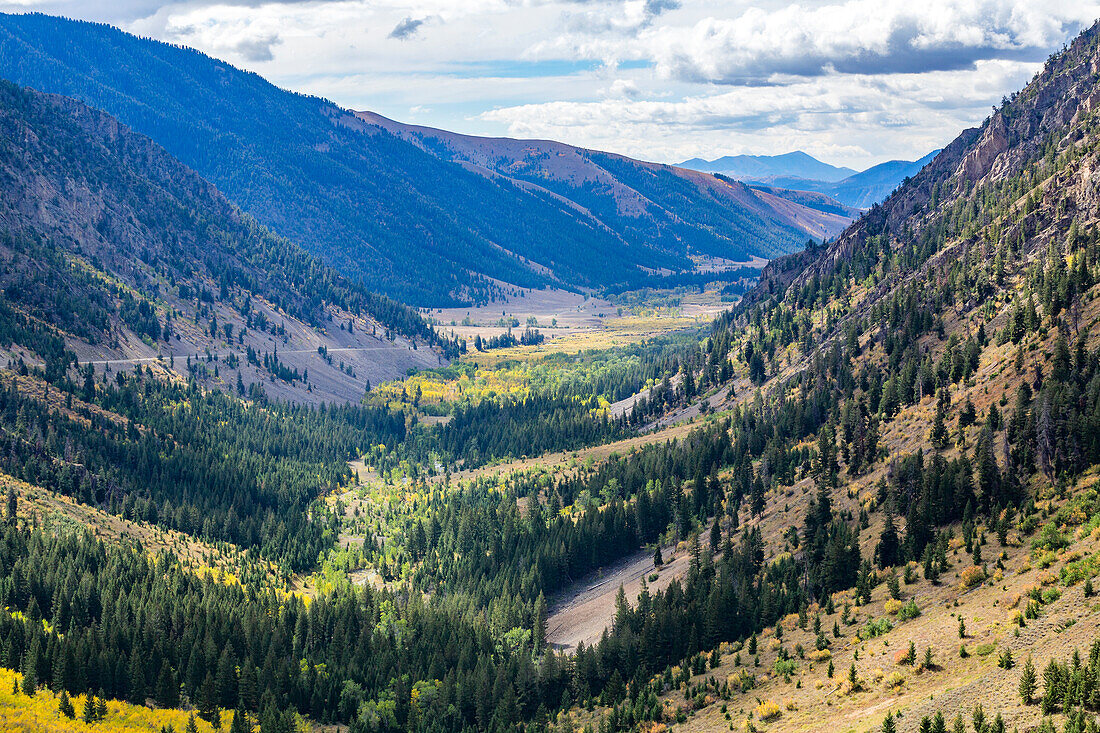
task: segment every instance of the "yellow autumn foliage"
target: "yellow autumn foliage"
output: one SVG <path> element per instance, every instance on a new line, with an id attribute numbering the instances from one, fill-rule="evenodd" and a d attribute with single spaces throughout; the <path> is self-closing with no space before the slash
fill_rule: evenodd
<path id="1" fill-rule="evenodd" d="M 755 716 L 762 721 L 769 721 L 779 717 L 782 713 L 780 706 L 774 700 L 768 699 L 758 705 L 755 710 Z"/>
<path id="2" fill-rule="evenodd" d="M 59 698 L 47 689 L 41 689 L 32 697 L 21 694 L 13 694 L 13 685 L 23 677 L 8 669 L 0 668 L 0 729 L 6 733 L 134 733 L 159 733 L 164 725 L 170 725 L 179 733 L 185 730 L 190 713 L 176 709 L 153 709 L 113 700 L 107 700 L 107 717 L 90 725 L 80 719 L 86 696 L 80 695 L 70 698 L 76 713 L 75 719 L 68 719 L 59 712 Z M 210 724 L 196 717 L 199 733 L 212 733 L 214 728 Z M 228 730 L 233 714 L 227 711 L 222 714 L 222 730 Z"/>
<path id="3" fill-rule="evenodd" d="M 960 575 L 960 584 L 963 589 L 970 589 L 982 583 L 987 578 L 986 573 L 984 568 L 980 566 L 973 566 L 963 570 Z"/>
<path id="4" fill-rule="evenodd" d="M 509 399 L 522 400 L 540 391 L 578 382 L 587 379 L 620 372 L 626 364 L 638 361 L 635 355 L 623 355 L 619 358 L 553 358 L 530 361 L 506 359 L 504 363 L 485 365 L 495 360 L 487 354 L 477 354 L 479 366 L 452 367 L 415 373 L 404 379 L 377 384 L 366 396 L 366 403 L 402 410 L 416 402 L 420 407 L 463 404 L 477 404 L 484 400 Z M 599 396 L 594 411 L 603 413 L 611 404 L 604 398 Z M 500 349 L 493 352 L 498 357 L 511 350 Z M 430 411 L 440 414 L 438 408 Z M 418 389 L 421 396 L 416 400 Z"/>
<path id="5" fill-rule="evenodd" d="M 905 684 L 905 677 L 901 672 L 893 671 L 885 679 L 883 685 L 886 690 L 898 690 Z"/>

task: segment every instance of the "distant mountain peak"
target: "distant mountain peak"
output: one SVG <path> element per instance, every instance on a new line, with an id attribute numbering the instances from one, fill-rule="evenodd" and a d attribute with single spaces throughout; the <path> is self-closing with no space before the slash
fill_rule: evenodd
<path id="1" fill-rule="evenodd" d="M 903 181 L 917 172 L 935 157 L 937 150 L 916 161 L 894 160 L 877 165 L 860 172 L 828 165 L 799 150 L 773 156 L 728 156 L 711 161 L 696 158 L 683 162 L 681 166 L 696 170 L 712 172 L 743 181 L 754 186 L 764 186 L 824 194 L 849 207 L 865 209 L 881 201 Z"/>
<path id="2" fill-rule="evenodd" d="M 720 173 L 731 178 L 761 180 L 768 177 L 782 176 L 832 182 L 841 180 L 855 173 L 853 169 L 827 164 L 800 150 L 774 155 L 740 155 L 724 156 L 710 161 L 699 158 L 694 158 L 678 164 L 682 167 L 713 173 Z"/>

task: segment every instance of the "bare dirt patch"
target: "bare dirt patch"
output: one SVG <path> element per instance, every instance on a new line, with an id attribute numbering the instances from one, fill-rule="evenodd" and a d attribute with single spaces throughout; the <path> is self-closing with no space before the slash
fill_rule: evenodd
<path id="1" fill-rule="evenodd" d="M 673 558 L 675 547 L 666 547 L 662 552 L 667 561 L 660 569 L 654 567 L 652 552 L 645 551 L 637 553 L 612 566 L 602 569 L 579 580 L 557 595 L 551 601 L 547 629 L 547 641 L 555 650 L 574 652 L 580 642 L 589 647 L 597 641 L 614 618 L 619 587 L 623 587 L 626 598 L 633 606 L 637 601 L 644 580 L 654 573 L 659 576 L 652 582 L 647 582 L 650 592 L 665 589 L 673 579 L 681 577 L 687 572 L 690 559 L 686 551 Z"/>

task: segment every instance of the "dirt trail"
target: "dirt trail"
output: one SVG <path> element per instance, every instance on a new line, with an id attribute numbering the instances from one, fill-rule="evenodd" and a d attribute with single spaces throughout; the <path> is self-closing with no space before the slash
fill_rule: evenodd
<path id="1" fill-rule="evenodd" d="M 588 575 L 552 598 L 547 627 L 547 641 L 558 651 L 574 651 L 581 641 L 587 646 L 596 642 L 612 622 L 615 612 L 615 600 L 621 584 L 629 602 L 635 604 L 640 593 L 642 579 L 658 571 L 658 580 L 648 584 L 651 593 L 666 588 L 672 580 L 686 575 L 690 558 L 686 551 L 673 558 L 674 547 L 661 548 L 666 562 L 659 571 L 654 568 L 652 553 L 645 551 L 634 554 L 616 564 Z"/>
<path id="2" fill-rule="evenodd" d="M 192 349 L 185 352 L 143 357 L 113 359 L 85 360 L 78 361 L 78 365 L 109 366 L 158 362 L 164 362 L 172 358 L 186 359 L 188 356 L 197 357 L 201 354 L 197 349 Z M 327 349 L 327 353 L 354 353 L 378 351 L 392 351 L 394 347 L 390 346 L 380 346 L 376 347 L 363 347 L 331 348 Z M 279 352 L 280 356 L 297 355 L 312 355 L 317 353 L 316 349 L 292 349 Z"/>

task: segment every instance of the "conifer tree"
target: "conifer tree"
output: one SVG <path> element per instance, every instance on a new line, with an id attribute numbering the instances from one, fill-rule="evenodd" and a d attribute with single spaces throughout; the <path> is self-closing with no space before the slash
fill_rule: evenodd
<path id="1" fill-rule="evenodd" d="M 972 721 L 975 731 L 981 732 L 985 729 L 985 725 L 984 725 L 986 717 L 984 709 L 980 702 L 973 708 L 972 715 Z"/>
<path id="2" fill-rule="evenodd" d="M 220 709 L 217 692 L 213 675 L 208 671 L 199 690 L 197 704 L 200 717 L 213 725 L 216 720 L 220 720 Z"/>
<path id="3" fill-rule="evenodd" d="M 129 693 L 127 698 L 129 702 L 139 705 L 144 703 L 145 699 L 145 673 L 144 666 L 142 662 L 142 654 L 136 646 L 131 653 L 129 667 Z"/>
<path id="4" fill-rule="evenodd" d="M 1037 687 L 1037 674 L 1032 660 L 1029 656 L 1026 661 L 1020 678 L 1019 689 L 1020 698 L 1024 705 L 1028 705 L 1032 704 Z"/>
<path id="5" fill-rule="evenodd" d="M 628 627 L 630 616 L 630 608 L 626 598 L 624 587 L 620 584 L 615 601 L 615 616 L 613 622 L 613 629 L 618 632 L 622 632 Z"/>
<path id="6" fill-rule="evenodd" d="M 37 690 L 36 659 L 36 655 L 33 650 L 27 654 L 23 669 L 23 675 L 21 685 L 22 693 L 32 697 Z"/>
<path id="7" fill-rule="evenodd" d="M 929 434 L 929 440 L 936 449 L 941 450 L 947 446 L 949 437 L 946 425 L 946 418 L 945 409 L 942 402 L 938 402 L 931 430 Z"/>
<path id="8" fill-rule="evenodd" d="M 942 711 L 937 711 L 932 720 L 931 733 L 946 733 L 946 723 Z"/>
<path id="9" fill-rule="evenodd" d="M 1064 686 L 1063 673 L 1058 663 L 1052 659 L 1044 670 L 1043 681 L 1044 687 L 1041 705 L 1043 715 L 1049 715 L 1055 711 L 1056 707 L 1063 698 Z"/>
<path id="10" fill-rule="evenodd" d="M 175 673 L 170 664 L 166 662 L 162 665 L 158 678 L 156 690 L 156 698 L 157 705 L 163 708 L 173 708 L 178 707 L 180 702 L 179 685 Z"/>
<path id="11" fill-rule="evenodd" d="M 230 725 L 229 733 L 252 733 L 252 726 L 249 721 L 247 712 L 238 708 L 233 714 L 232 721 Z"/>
<path id="12" fill-rule="evenodd" d="M 62 689 L 59 699 L 59 712 L 67 718 L 71 719 L 75 718 L 75 710 L 69 697 L 66 691 Z"/>
<path id="13" fill-rule="evenodd" d="M 548 616 L 548 612 L 546 600 L 544 594 L 540 591 L 539 595 L 536 601 L 533 613 L 533 630 L 534 642 L 536 651 L 541 651 L 545 645 L 546 639 Z"/>
<path id="14" fill-rule="evenodd" d="M 766 505 L 765 488 L 762 480 L 758 474 L 753 481 L 751 486 L 750 501 L 750 510 L 753 516 L 759 516 L 763 514 Z"/>
<path id="15" fill-rule="evenodd" d="M 875 552 L 880 568 L 890 567 L 898 564 L 900 543 L 892 511 L 887 512 L 885 523 Z"/>

